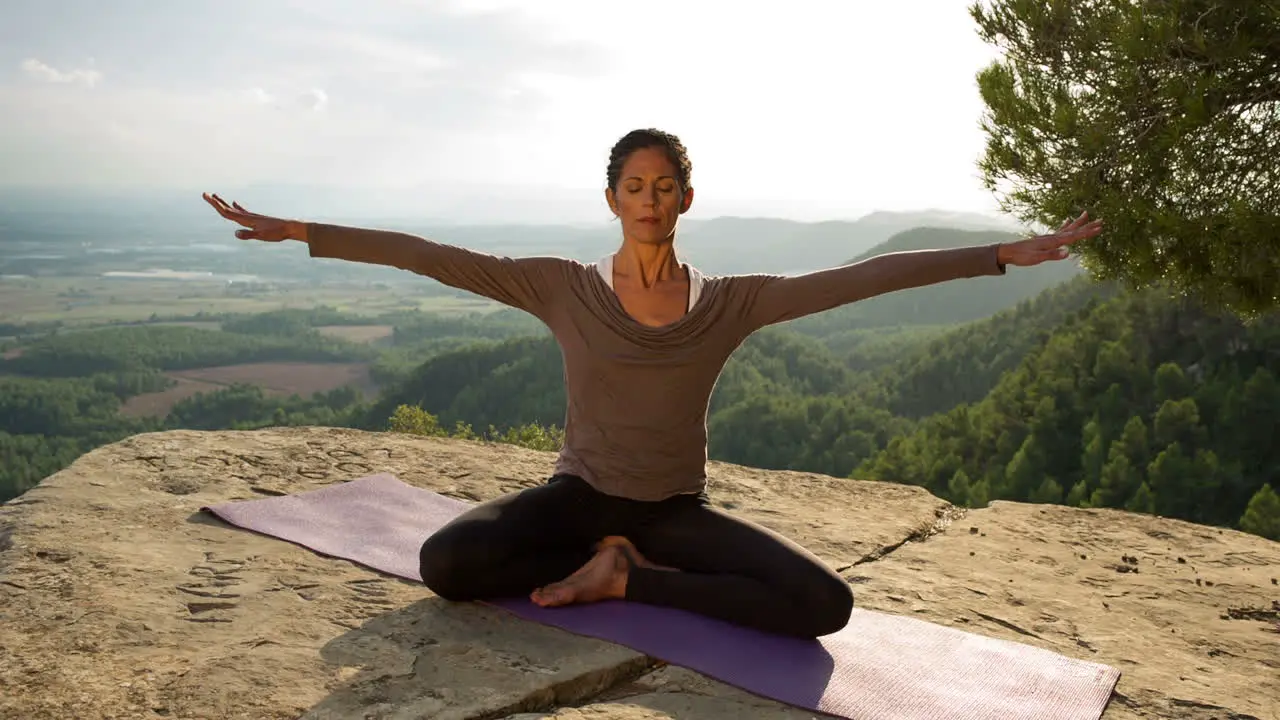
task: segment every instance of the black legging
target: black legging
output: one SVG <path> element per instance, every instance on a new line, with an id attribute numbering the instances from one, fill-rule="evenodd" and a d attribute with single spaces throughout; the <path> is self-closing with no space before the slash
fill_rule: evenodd
<path id="1" fill-rule="evenodd" d="M 467 601 L 525 596 L 537 588 L 567 577 L 592 557 L 594 543 L 609 535 L 624 535 L 654 564 L 677 568 L 679 572 L 633 567 L 628 576 L 626 600 L 679 608 L 766 631 L 811 638 L 835 632 L 848 622 L 854 603 L 851 587 L 823 562 L 797 544 L 769 530 L 711 507 L 705 496 L 684 495 L 653 503 L 601 494 L 577 476 L 560 475 L 543 484 L 475 506 L 430 536 L 420 550 L 420 573 L 427 587 L 446 600 Z"/>

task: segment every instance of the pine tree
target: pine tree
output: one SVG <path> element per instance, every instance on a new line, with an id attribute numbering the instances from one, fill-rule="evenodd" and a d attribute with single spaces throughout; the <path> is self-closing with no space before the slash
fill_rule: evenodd
<path id="1" fill-rule="evenodd" d="M 1156 401 L 1162 403 L 1172 400 L 1179 400 L 1187 396 L 1192 388 L 1181 368 L 1176 363 L 1166 362 L 1157 368 L 1155 375 Z"/>
<path id="2" fill-rule="evenodd" d="M 1085 208 L 1107 221 L 1105 239 L 1076 248 L 1100 277 L 1123 279 L 1131 287 L 1163 286 L 1242 313 L 1259 313 L 1280 307 L 1280 254 L 1275 251 L 1280 225 L 1275 193 L 1280 181 L 1274 138 L 1280 137 L 1280 114 L 1266 107 L 1274 98 L 1275 68 L 1280 66 L 1280 17 L 1273 2 L 1115 2 L 1111 0 L 983 0 L 969 8 L 982 38 L 1002 51 L 1002 57 L 981 72 L 977 81 L 987 111 L 982 121 L 988 144 L 980 165 L 987 188 L 1000 193 L 1003 208 L 1024 221 L 1053 227 Z"/>
<path id="3" fill-rule="evenodd" d="M 1273 490 L 1270 484 L 1264 484 L 1250 500 L 1246 509 L 1240 520 L 1239 525 L 1242 530 L 1271 540 L 1280 541 L 1280 495 Z"/>
<path id="4" fill-rule="evenodd" d="M 1179 400 L 1166 400 L 1157 410 L 1153 424 L 1153 438 L 1155 447 L 1165 447 L 1175 443 L 1181 444 L 1184 449 L 1198 448 L 1205 442 L 1207 434 L 1200 422 L 1199 408 L 1194 398 L 1186 398 Z"/>
<path id="5" fill-rule="evenodd" d="M 1090 492 L 1084 480 L 1080 480 L 1074 485 L 1068 493 L 1064 503 L 1068 506 L 1075 507 L 1089 507 L 1089 502 Z"/>
<path id="6" fill-rule="evenodd" d="M 967 506 L 971 508 L 980 508 L 985 507 L 990 503 L 989 488 L 987 480 L 985 478 L 971 485 Z"/>
<path id="7" fill-rule="evenodd" d="M 1084 427 L 1082 433 L 1082 440 L 1084 447 L 1084 453 L 1081 464 L 1082 468 L 1082 475 L 1079 483 L 1083 494 L 1082 499 L 1087 497 L 1099 486 L 1102 470 L 1106 463 L 1108 446 L 1098 417 L 1096 414 Z M 1072 492 L 1076 492 L 1074 486 Z M 1074 505 L 1079 503 L 1068 503 Z"/>
<path id="8" fill-rule="evenodd" d="M 1040 486 L 1032 493 L 1029 499 L 1031 503 L 1060 504 L 1063 498 L 1063 488 L 1054 478 L 1050 477 L 1044 479 Z"/>
<path id="9" fill-rule="evenodd" d="M 967 504 L 970 498 L 971 486 L 969 478 L 963 469 L 959 469 L 955 473 L 948 484 L 948 488 L 951 501 L 956 504 Z"/>
<path id="10" fill-rule="evenodd" d="M 1125 509 L 1132 512 L 1151 514 L 1155 514 L 1155 509 L 1154 496 L 1147 482 L 1143 482 L 1125 505 Z"/>
<path id="11" fill-rule="evenodd" d="M 1043 451 L 1035 434 L 1030 434 L 1008 464 L 1005 471 L 1005 481 L 1002 491 L 1002 497 L 1022 498 L 1027 497 L 1044 482 L 1048 470 Z"/>

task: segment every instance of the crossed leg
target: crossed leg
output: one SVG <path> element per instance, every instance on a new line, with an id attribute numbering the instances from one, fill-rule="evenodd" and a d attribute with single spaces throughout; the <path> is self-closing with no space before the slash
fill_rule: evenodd
<path id="1" fill-rule="evenodd" d="M 430 536 L 420 550 L 420 572 L 425 585 L 445 600 L 464 601 L 529 596 L 537 603 L 550 606 L 615 598 L 682 609 L 760 630 L 803 637 L 816 637 L 836 632 L 848 622 L 854 604 L 852 590 L 841 577 L 810 552 L 777 533 L 709 506 L 701 497 L 685 496 L 654 503 L 605 498 L 575 478 L 561 479 L 475 506 Z"/>
<path id="2" fill-rule="evenodd" d="M 420 574 L 425 585 L 439 596 L 451 601 L 470 601 L 524 596 L 542 585 L 564 578 L 592 558 L 594 539 L 587 524 L 593 514 L 583 505 L 589 501 L 577 481 L 554 479 L 549 483 L 498 498 L 475 506 L 429 536 L 420 549 Z"/>
<path id="3" fill-rule="evenodd" d="M 838 631 L 848 622 L 854 603 L 851 587 L 817 557 L 786 538 L 763 527 L 713 508 L 697 497 L 665 501 L 629 530 L 629 537 L 606 537 L 591 560 L 563 580 L 534 592 L 534 601 L 549 606 L 621 597 L 631 601 L 679 608 L 761 630 L 803 637 L 817 637 Z"/>

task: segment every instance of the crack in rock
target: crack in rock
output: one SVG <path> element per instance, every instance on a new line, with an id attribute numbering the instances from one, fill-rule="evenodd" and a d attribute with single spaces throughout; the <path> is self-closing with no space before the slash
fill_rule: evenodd
<path id="1" fill-rule="evenodd" d="M 1236 712 L 1228 708 L 1207 703 L 1184 699 L 1176 698 L 1170 698 L 1171 704 L 1175 707 L 1189 709 L 1209 711 L 1214 713 L 1221 720 L 1263 720 L 1255 716 Z M 1225 713 L 1227 715 L 1219 716 L 1215 713 Z"/>
<path id="2" fill-rule="evenodd" d="M 1175 717 L 1168 714 L 1168 710 L 1177 709 L 1176 717 L 1192 720 L 1263 720 L 1251 714 L 1237 712 L 1229 708 L 1208 703 L 1175 697 L 1148 689 L 1138 690 L 1135 697 L 1126 694 L 1117 689 L 1112 692 L 1111 702 L 1141 713 L 1143 717 L 1151 717 L 1148 712 L 1156 712 L 1155 718 Z"/>
<path id="3" fill-rule="evenodd" d="M 641 655 L 614 666 L 592 671 L 533 691 L 524 697 L 502 707 L 467 716 L 464 720 L 496 720 L 523 713 L 552 712 L 559 708 L 575 708 L 591 704 L 612 688 L 636 680 L 650 671 L 656 661 L 648 656 Z"/>
<path id="4" fill-rule="evenodd" d="M 971 609 L 969 610 L 979 617 L 1021 634 L 1039 639 L 1044 639 L 1035 633 L 1022 628 L 1013 623 L 991 615 Z"/>
<path id="5" fill-rule="evenodd" d="M 918 528 L 896 543 L 882 546 L 865 555 L 851 564 L 838 569 L 839 573 L 860 565 L 880 560 L 909 543 L 924 541 L 943 532 L 956 520 L 965 515 L 966 509 L 952 505 L 948 505 L 935 511 L 934 521 L 928 525 Z"/>

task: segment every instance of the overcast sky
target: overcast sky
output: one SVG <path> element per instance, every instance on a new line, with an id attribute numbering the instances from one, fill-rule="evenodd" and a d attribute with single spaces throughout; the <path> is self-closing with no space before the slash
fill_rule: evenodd
<path id="1" fill-rule="evenodd" d="M 995 56 L 977 37 L 964 0 L 918 0 L 897 3 L 805 0 L 743 4 L 717 0 L 649 0 L 640 4 L 584 0 L 493 1 L 365 0 L 5 0 L 0 32 L 0 184 L 173 190 L 322 185 L 360 197 L 380 196 L 404 203 L 437 191 L 476 204 L 559 207 L 568 201 L 599 213 L 605 161 L 612 142 L 632 128 L 655 126 L 678 133 L 690 149 L 700 206 L 795 218 L 853 217 L 872 210 L 932 208 L 994 212 L 994 203 L 976 177 L 983 141 L 975 73 Z"/>

